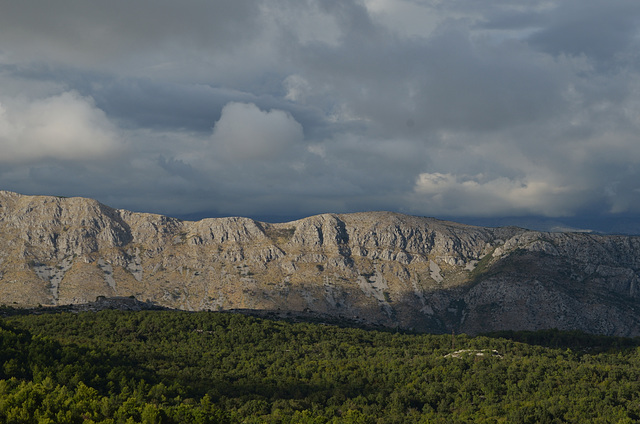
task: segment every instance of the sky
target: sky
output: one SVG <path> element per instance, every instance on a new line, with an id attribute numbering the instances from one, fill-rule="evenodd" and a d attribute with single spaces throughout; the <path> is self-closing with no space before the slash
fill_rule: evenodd
<path id="1" fill-rule="evenodd" d="M 476 223 L 552 223 L 561 227 L 640 232 L 640 63 L 640 3 L 636 0 L 232 0 L 134 0 L 89 1 L 7 0 L 0 5 L 0 188 L 21 193 L 90 197 L 116 208 L 187 218 L 245 216 L 275 222 L 317 214 L 383 210 Z"/>

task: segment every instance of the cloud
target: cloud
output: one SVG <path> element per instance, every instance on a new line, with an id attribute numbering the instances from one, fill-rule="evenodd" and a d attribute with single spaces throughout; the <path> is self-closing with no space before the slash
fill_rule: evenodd
<path id="1" fill-rule="evenodd" d="M 621 59 L 620 55 L 634 48 L 634 38 L 637 34 L 640 10 L 640 4 L 632 1 L 622 1 L 610 3 L 605 8 L 603 2 L 595 0 L 579 1 L 571 0 L 558 3 L 556 7 L 548 9 L 541 14 L 540 19 L 544 26 L 533 33 L 529 39 L 532 43 L 555 55 L 564 54 L 576 56 L 585 55 L 594 60 L 594 64 L 602 65 L 611 61 Z M 593 31 L 595 27 L 599 27 L 597 31 Z"/>
<path id="2" fill-rule="evenodd" d="M 0 162 L 25 162 L 48 158 L 68 160 L 103 159 L 118 153 L 123 146 L 118 137 L 117 129 L 100 109 L 96 108 L 91 99 L 82 97 L 74 92 L 66 92 L 59 95 L 29 102 L 12 101 L 6 106 L 0 102 L 0 142 L 3 152 L 0 158 Z"/>
<path id="3" fill-rule="evenodd" d="M 3 41 L 3 53 L 10 60 L 17 62 L 44 61 L 68 66 L 94 69 L 135 72 L 135 68 L 146 73 L 167 73 L 183 67 L 186 61 L 194 60 L 198 53 L 205 53 L 208 58 L 213 54 L 230 52 L 234 46 L 252 39 L 261 29 L 259 4 L 252 0 L 238 0 L 231 2 L 209 2 L 194 0 L 182 5 L 171 0 L 140 0 L 133 3 L 122 0 L 115 0 L 108 3 L 78 3 L 72 0 L 57 1 L 54 8 L 50 3 L 37 1 L 6 3 L 0 18 L 0 37 Z"/>
<path id="4" fill-rule="evenodd" d="M 551 182 L 540 180 L 514 180 L 503 177 L 488 179 L 482 175 L 470 176 L 436 173 L 423 173 L 418 176 L 413 193 L 415 199 L 421 206 L 429 209 L 432 213 L 462 216 L 492 216 L 498 214 L 506 216 L 526 216 L 531 215 L 556 216 L 564 216 L 573 214 L 580 205 L 575 204 L 575 189 L 571 187 L 561 187 Z"/>
<path id="5" fill-rule="evenodd" d="M 0 182 L 4 188 L 22 191 L 97 197 L 118 207 L 181 214 L 197 211 L 238 215 L 292 215 L 386 209 L 425 215 L 488 216 L 538 214 L 549 216 L 640 213 L 638 173 L 640 121 L 640 7 L 633 1 L 608 2 L 603 0 L 534 1 L 296 0 L 240 0 L 228 3 L 187 0 L 88 2 L 32 0 L 7 4 L 0 16 L 0 144 Z"/>
<path id="6" fill-rule="evenodd" d="M 232 158 L 238 160 L 255 159 L 271 159 L 303 140 L 303 130 L 301 125 L 287 112 L 280 110 L 263 111 L 252 103 L 237 103 L 233 102 L 226 105 L 222 110 L 221 117 L 216 123 L 213 130 L 212 139 L 215 145 Z"/>

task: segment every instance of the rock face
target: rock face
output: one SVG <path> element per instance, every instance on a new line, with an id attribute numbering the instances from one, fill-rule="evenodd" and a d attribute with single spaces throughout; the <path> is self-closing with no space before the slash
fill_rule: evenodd
<path id="1" fill-rule="evenodd" d="M 116 210 L 89 199 L 25 196 L 0 190 L 0 304 L 19 306 L 79 304 L 95 301 L 97 297 L 134 296 L 138 300 L 186 310 L 216 310 L 245 309 L 320 313 L 371 324 L 434 332 L 476 333 L 507 329 L 578 329 L 589 332 L 625 336 L 640 336 L 639 286 L 640 264 L 640 237 L 602 236 L 580 233 L 544 233 L 515 228 L 483 228 L 386 212 L 319 215 L 288 223 L 270 224 L 243 218 L 206 219 L 193 223 L 163 216 Z"/>

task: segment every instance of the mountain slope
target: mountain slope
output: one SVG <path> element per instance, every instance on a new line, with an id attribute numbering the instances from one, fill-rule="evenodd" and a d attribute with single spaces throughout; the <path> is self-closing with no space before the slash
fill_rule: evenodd
<path id="1" fill-rule="evenodd" d="M 255 309 L 260 310 L 310 312 L 342 317 L 366 323 L 436 332 L 477 332 L 507 329 L 560 328 L 623 336 L 640 336 L 640 314 L 637 309 L 640 262 L 640 238 L 569 233 L 543 233 L 514 228 L 483 228 L 386 212 L 319 215 L 287 223 L 271 224 L 244 218 L 220 218 L 189 222 L 158 215 L 116 210 L 89 199 L 25 196 L 0 190 L 0 304 L 24 306 L 86 303 L 100 296 L 128 296 L 170 307 L 191 310 Z"/>

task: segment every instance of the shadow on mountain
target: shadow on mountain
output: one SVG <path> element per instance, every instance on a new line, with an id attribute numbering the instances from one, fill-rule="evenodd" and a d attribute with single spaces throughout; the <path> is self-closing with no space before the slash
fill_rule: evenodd
<path id="1" fill-rule="evenodd" d="M 95 312 L 105 310 L 140 311 L 153 310 L 161 311 L 162 310 L 176 310 L 158 304 L 151 301 L 140 301 L 133 296 L 125 297 L 114 297 L 98 296 L 96 301 L 84 303 L 53 306 L 40 306 L 29 308 L 6 306 L 0 307 L 0 316 L 9 316 L 35 314 L 35 315 L 52 313 L 69 312 L 75 313 L 80 312 Z"/>
<path id="2" fill-rule="evenodd" d="M 556 329 L 547 329 L 549 330 L 529 331 L 500 331 L 485 333 L 482 336 L 493 338 L 500 338 L 522 343 L 550 348 L 563 349 L 569 349 L 576 352 L 595 353 L 625 350 L 640 347 L 640 337 L 630 338 L 589 334 L 578 330 L 564 331 Z"/>

